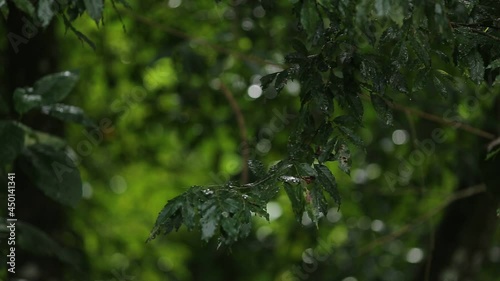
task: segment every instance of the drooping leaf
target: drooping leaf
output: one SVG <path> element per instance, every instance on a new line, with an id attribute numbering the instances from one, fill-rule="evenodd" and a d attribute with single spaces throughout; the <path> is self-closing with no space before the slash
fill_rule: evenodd
<path id="1" fill-rule="evenodd" d="M 316 177 L 317 175 L 316 171 L 307 163 L 297 163 L 299 164 L 295 165 L 296 168 L 299 176 L 304 177 Z"/>
<path id="2" fill-rule="evenodd" d="M 316 1 L 312 1 L 308 0 L 307 1 L 303 1 L 302 7 L 300 15 L 300 22 L 303 27 L 306 31 L 308 35 L 314 34 L 321 23 L 321 19 L 317 11 L 316 5 Z"/>
<path id="3" fill-rule="evenodd" d="M 304 191 L 301 185 L 292 185 L 288 183 L 284 182 L 284 188 L 287 195 L 290 200 L 292 207 L 292 209 L 296 217 L 297 221 L 299 221 L 300 222 L 304 209 L 305 204 Z"/>
<path id="4" fill-rule="evenodd" d="M 391 126 L 393 123 L 393 116 L 391 111 L 390 108 L 387 103 L 383 98 L 373 93 L 370 95 L 371 97 L 372 104 L 379 117 L 383 120 L 385 124 Z"/>
<path id="5" fill-rule="evenodd" d="M 485 70 L 483 58 L 481 56 L 478 51 L 473 51 L 468 57 L 468 62 L 470 70 L 470 76 L 471 80 L 478 84 L 480 84 L 484 79 L 484 72 Z"/>
<path id="6" fill-rule="evenodd" d="M 37 15 L 40 20 L 41 20 L 42 24 L 43 27 L 47 27 L 55 14 L 55 11 L 53 7 L 53 4 L 55 0 L 40 0 L 38 3 Z"/>
<path id="7" fill-rule="evenodd" d="M 275 84 L 275 88 L 278 94 L 281 91 L 286 84 L 288 80 L 289 76 L 289 71 L 287 70 L 283 70 L 277 74 Z"/>
<path id="8" fill-rule="evenodd" d="M 251 172 L 259 179 L 260 179 L 266 176 L 267 173 L 265 168 L 262 162 L 258 160 L 249 160 L 248 162 L 248 166 Z"/>
<path id="9" fill-rule="evenodd" d="M 493 61 L 485 68 L 489 69 L 493 69 L 500 68 L 500 59 L 497 59 Z"/>
<path id="10" fill-rule="evenodd" d="M 103 5 L 103 0 L 83 0 L 86 8 L 87 12 L 92 19 L 98 24 L 102 17 Z"/>
<path id="11" fill-rule="evenodd" d="M 64 104 L 55 104 L 53 105 L 43 106 L 41 109 L 42 113 L 52 116 L 66 122 L 73 122 L 81 124 L 87 127 L 95 126 L 95 123 L 89 118 L 87 116 L 81 108 Z"/>
<path id="12" fill-rule="evenodd" d="M 335 201 L 339 206 L 340 209 L 341 200 L 341 197 L 339 192 L 337 186 L 336 180 L 334 176 L 331 172 L 329 168 L 324 165 L 320 164 L 315 164 L 314 166 L 317 172 L 318 176 L 318 182 L 323 188 Z"/>
<path id="13" fill-rule="evenodd" d="M 312 221 L 317 225 L 318 222 L 320 218 L 326 215 L 328 210 L 328 205 L 326 199 L 324 195 L 323 190 L 319 184 L 315 182 L 312 186 L 313 187 L 309 190 L 310 202 L 311 207 L 312 207 L 308 213 Z"/>
<path id="14" fill-rule="evenodd" d="M 32 18 L 35 18 L 35 8 L 31 1 L 27 0 L 13 0 L 13 2 L 19 10 L 20 10 L 24 12 Z"/>
<path id="15" fill-rule="evenodd" d="M 266 90 L 268 86 L 273 82 L 276 77 L 278 73 L 277 71 L 276 73 L 272 73 L 264 76 L 260 78 L 261 85 L 262 89 Z"/>
<path id="16" fill-rule="evenodd" d="M 60 203 L 70 206 L 74 206 L 78 203 L 82 196 L 82 184 L 79 171 L 72 159 L 63 151 L 58 150 L 51 146 L 42 144 L 35 144 L 24 149 L 21 155 L 22 164 L 21 166 L 27 174 L 31 176 L 33 183 L 44 192 L 47 196 Z"/>
<path id="17" fill-rule="evenodd" d="M 24 131 L 13 122 L 11 121 L 0 121 L 0 167 L 7 164 L 11 163 L 21 152 L 24 146 Z"/>
<path id="18" fill-rule="evenodd" d="M 340 125 L 337 126 L 337 127 L 342 135 L 344 136 L 350 141 L 354 144 L 360 147 L 364 147 L 364 143 L 362 139 L 351 129 L 347 127 Z"/>

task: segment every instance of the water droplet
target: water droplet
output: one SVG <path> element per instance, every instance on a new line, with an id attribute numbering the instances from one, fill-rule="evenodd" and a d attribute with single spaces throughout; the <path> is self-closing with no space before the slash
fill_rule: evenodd
<path id="1" fill-rule="evenodd" d="M 205 195 L 209 195 L 213 194 L 213 191 L 209 189 L 204 189 L 203 192 Z"/>
<path id="2" fill-rule="evenodd" d="M 296 177 L 290 176 L 281 176 L 280 179 L 285 182 L 288 183 L 298 184 L 300 181 L 300 179 Z"/>
<path id="3" fill-rule="evenodd" d="M 243 193 L 242 198 L 246 200 L 246 198 L 247 200 L 249 196 L 245 194 L 244 195 Z"/>

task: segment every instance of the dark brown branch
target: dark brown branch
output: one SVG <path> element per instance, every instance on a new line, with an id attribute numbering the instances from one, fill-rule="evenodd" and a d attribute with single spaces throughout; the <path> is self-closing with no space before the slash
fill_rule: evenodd
<path id="1" fill-rule="evenodd" d="M 393 109 L 405 112 L 408 112 L 412 114 L 420 117 L 424 119 L 448 126 L 454 126 L 457 128 L 479 136 L 488 139 L 495 139 L 495 135 L 471 126 L 461 122 L 455 121 L 447 120 L 441 117 L 425 112 L 414 109 L 395 103 L 388 102 Z"/>
<path id="2" fill-rule="evenodd" d="M 248 181 L 248 169 L 249 153 L 248 140 L 245 123 L 245 120 L 241 110 L 231 91 L 227 88 L 225 84 L 221 81 L 220 83 L 221 89 L 229 103 L 233 111 L 236 116 L 242 142 L 242 165 L 241 184 L 246 184 Z"/>

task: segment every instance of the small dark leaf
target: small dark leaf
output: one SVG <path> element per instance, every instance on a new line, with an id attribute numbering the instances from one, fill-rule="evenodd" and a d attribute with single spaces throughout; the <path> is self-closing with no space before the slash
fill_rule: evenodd
<path id="1" fill-rule="evenodd" d="M 248 166 L 251 172 L 259 179 L 260 179 L 265 177 L 267 173 L 265 168 L 262 162 L 258 160 L 249 160 L 248 162 Z"/>
<path id="2" fill-rule="evenodd" d="M 278 73 L 277 72 L 275 73 L 269 74 L 264 76 L 260 78 L 261 86 L 264 90 L 265 89 L 273 82 L 276 77 Z"/>
<path id="3" fill-rule="evenodd" d="M 321 153 L 318 158 L 317 158 L 320 163 L 323 163 L 330 160 L 332 153 L 333 150 L 337 144 L 337 140 L 338 139 L 334 138 L 330 140 L 329 140 L 326 145 L 322 150 Z"/>
<path id="4" fill-rule="evenodd" d="M 381 97 L 373 93 L 370 95 L 371 97 L 372 104 L 379 117 L 383 120 L 386 125 L 392 126 L 393 124 L 393 116 L 390 108 L 385 100 Z"/>
<path id="5" fill-rule="evenodd" d="M 284 70 L 280 72 L 277 75 L 275 83 L 275 88 L 278 93 L 281 91 L 286 84 L 289 76 L 289 72 L 288 70 Z"/>
<path id="6" fill-rule="evenodd" d="M 481 56 L 478 51 L 473 51 L 468 57 L 468 62 L 470 70 L 470 72 L 469 72 L 471 80 L 478 84 L 480 84 L 484 79 L 484 72 L 485 70 L 483 58 Z"/>

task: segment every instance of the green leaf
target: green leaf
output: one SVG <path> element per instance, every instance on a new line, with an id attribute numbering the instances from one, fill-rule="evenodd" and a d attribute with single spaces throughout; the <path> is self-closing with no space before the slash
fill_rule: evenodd
<path id="1" fill-rule="evenodd" d="M 392 126 L 393 124 L 393 116 L 391 111 L 390 108 L 385 100 L 381 97 L 373 93 L 371 95 L 372 104 L 379 117 L 383 120 L 386 125 L 388 125 Z"/>
<path id="2" fill-rule="evenodd" d="M 9 164 L 16 159 L 21 152 L 24 146 L 24 131 L 13 122 L 9 121 L 0 121 L 0 167 L 4 165 Z"/>
<path id="3" fill-rule="evenodd" d="M 325 163 L 323 162 L 329 161 L 332 155 L 332 152 L 335 147 L 337 143 L 337 139 L 335 138 L 333 138 L 328 141 L 326 145 L 322 150 L 320 156 L 317 158 L 320 163 Z"/>
<path id="4" fill-rule="evenodd" d="M 267 173 L 265 168 L 262 162 L 258 160 L 249 160 L 248 162 L 248 166 L 251 172 L 259 179 L 261 179 L 265 177 Z"/>
<path id="5" fill-rule="evenodd" d="M 38 107 L 42 104 L 42 97 L 38 95 L 33 95 L 33 89 L 31 88 L 17 88 L 14 92 L 13 96 L 14 106 L 15 110 L 19 113 L 22 114 L 28 111 L 33 108 Z"/>
<path id="6" fill-rule="evenodd" d="M 32 18 L 35 18 L 35 8 L 31 2 L 32 1 L 26 0 L 13 0 L 13 2 L 19 10 L 23 11 L 24 12 Z"/>
<path id="7" fill-rule="evenodd" d="M 310 0 L 306 0 L 308 1 L 304 1 L 302 7 L 300 16 L 300 20 L 301 24 L 306 31 L 309 36 L 314 34 L 316 31 L 321 21 L 320 15 L 318 14 L 316 6 L 316 1 Z"/>
<path id="8" fill-rule="evenodd" d="M 55 14 L 53 9 L 52 6 L 54 2 L 54 0 L 40 0 L 38 3 L 37 15 L 40 20 L 41 20 L 42 24 L 43 27 L 47 27 Z"/>
<path id="9" fill-rule="evenodd" d="M 82 185 L 80 175 L 75 163 L 68 157 L 64 151 L 58 150 L 48 145 L 40 144 L 36 144 L 26 148 L 21 154 L 22 160 L 22 167 L 28 176 L 29 174 L 34 184 L 44 192 L 47 196 L 60 203 L 70 206 L 74 206 L 78 203 L 82 196 Z"/>
<path id="10" fill-rule="evenodd" d="M 94 122 L 90 118 L 89 119 L 81 108 L 64 104 L 55 104 L 53 105 L 43 106 L 41 109 L 42 113 L 49 115 L 66 122 L 73 122 L 81 124 L 87 127 L 95 126 Z"/>
<path id="11" fill-rule="evenodd" d="M 103 5 L 103 0 L 83 0 L 88 13 L 91 18 L 98 24 L 102 17 Z"/>
<path id="12" fill-rule="evenodd" d="M 493 69 L 500 68 L 500 59 L 497 59 L 495 60 L 489 64 L 486 68 L 489 69 Z"/>
<path id="13" fill-rule="evenodd" d="M 337 127 L 342 134 L 350 141 L 354 144 L 360 147 L 362 147 L 364 146 L 364 142 L 363 141 L 352 129 L 345 127 L 341 125 L 338 125 Z"/>
<path id="14" fill-rule="evenodd" d="M 40 106 L 53 104 L 65 98 L 71 91 L 74 87 L 78 79 L 78 75 L 68 71 L 49 75 L 42 78 L 35 83 L 33 88 L 17 88 L 14 93 L 13 97 L 14 101 L 14 107 L 18 113 L 22 114 L 32 109 Z"/>
<path id="15" fill-rule="evenodd" d="M 316 177 L 317 175 L 316 171 L 307 163 L 300 163 L 294 166 L 296 167 L 299 176 L 304 177 L 309 177 L 311 176 Z"/>
<path id="16" fill-rule="evenodd" d="M 184 196 L 188 195 L 184 194 L 171 199 L 167 203 L 158 215 L 155 225 L 152 230 L 146 242 L 147 242 L 155 238 L 163 229 L 165 233 L 171 232 L 174 228 L 179 229 L 173 223 L 176 219 L 176 217 L 180 215 L 180 210 L 183 204 Z M 197 187 L 192 187 L 193 189 Z"/>
<path id="17" fill-rule="evenodd" d="M 317 223 L 321 217 L 326 215 L 328 211 L 328 205 L 322 189 L 320 185 L 315 182 L 310 190 L 309 194 L 311 198 L 312 212 L 312 216 L 309 214 L 313 222 Z"/>
<path id="18" fill-rule="evenodd" d="M 425 45 L 417 39 L 413 38 L 409 40 L 412 48 L 422 63 L 428 68 L 431 64 L 431 59 L 426 45 Z"/>
<path id="19" fill-rule="evenodd" d="M 478 84 L 480 84 L 484 79 L 484 70 L 485 72 L 484 62 L 481 56 L 478 51 L 473 51 L 468 57 L 468 62 L 470 70 L 470 76 L 471 80 Z"/>
<path id="20" fill-rule="evenodd" d="M 500 147 L 488 153 L 485 160 L 490 160 L 496 157 L 500 152 Z"/>
<path id="21" fill-rule="evenodd" d="M 289 73 L 289 72 L 287 69 L 282 71 L 277 74 L 275 84 L 275 88 L 278 94 L 281 91 L 286 84 L 288 79 Z"/>
<path id="22" fill-rule="evenodd" d="M 43 101 L 43 105 L 49 105 L 60 101 L 63 99 L 72 91 L 78 80 L 78 74 L 68 71 L 52 74 L 43 77 L 35 82 L 33 94 L 41 96 Z"/>
<path id="23" fill-rule="evenodd" d="M 320 164 L 315 164 L 314 166 L 317 172 L 318 176 L 318 181 L 326 192 L 332 197 L 339 206 L 340 209 L 341 200 L 341 197 L 339 192 L 337 186 L 336 180 L 334 176 L 331 172 L 329 168 L 324 165 Z"/>
<path id="24" fill-rule="evenodd" d="M 278 72 L 270 74 L 269 74 L 262 77 L 260 79 L 262 89 L 266 90 L 268 86 L 273 82 L 276 77 L 278 73 Z"/>
<path id="25" fill-rule="evenodd" d="M 300 221 L 302 217 L 302 215 L 304 211 L 305 202 L 304 193 L 303 187 L 300 185 L 294 186 L 290 184 L 285 182 L 284 184 L 284 188 L 286 193 L 290 200 L 292 207 L 292 209 L 296 217 L 297 221 L 301 222 Z"/>
<path id="26" fill-rule="evenodd" d="M 200 208 L 201 217 L 200 222 L 202 235 L 202 239 L 206 241 L 213 237 L 218 226 L 219 221 L 218 217 L 220 213 L 218 210 L 216 200 L 208 200 L 201 205 Z"/>
<path id="27" fill-rule="evenodd" d="M 382 17 L 388 16 L 391 9 L 391 5 L 390 0 L 376 0 L 375 3 L 375 8 L 377 15 L 377 16 Z"/>

